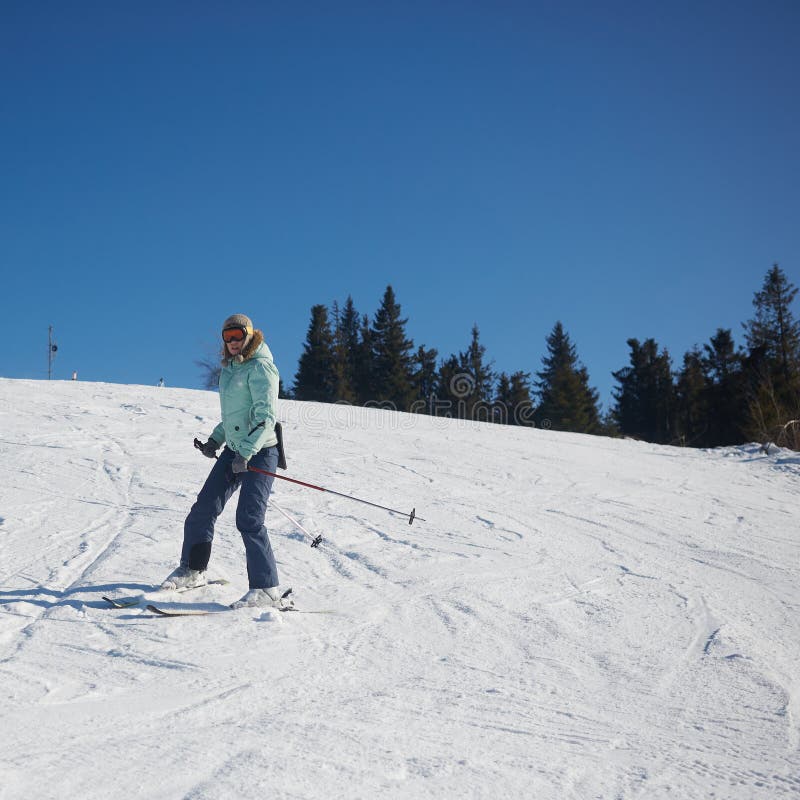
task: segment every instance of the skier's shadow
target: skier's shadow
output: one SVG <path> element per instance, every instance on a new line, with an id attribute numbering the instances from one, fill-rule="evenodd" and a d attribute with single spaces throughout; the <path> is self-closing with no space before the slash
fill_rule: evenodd
<path id="1" fill-rule="evenodd" d="M 130 583 L 119 582 L 93 585 L 76 586 L 63 591 L 53 590 L 43 586 L 26 589 L 0 591 L 0 608 L 10 611 L 12 607 L 18 604 L 27 604 L 41 607 L 46 609 L 63 606 L 71 607 L 80 610 L 84 608 L 92 608 L 107 609 L 109 604 L 102 600 L 102 595 L 112 595 L 122 591 L 130 593 L 144 593 L 153 589 L 152 584 Z M 76 595 L 86 595 L 87 599 L 78 599 Z"/>

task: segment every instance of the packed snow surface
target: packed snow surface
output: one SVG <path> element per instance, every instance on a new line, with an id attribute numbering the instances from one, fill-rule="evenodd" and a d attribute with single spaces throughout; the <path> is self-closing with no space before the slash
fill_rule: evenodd
<path id="1" fill-rule="evenodd" d="M 297 607 L 333 614 L 296 614 L 252 609 L 222 610 L 247 590 L 243 548 L 234 523 L 235 498 L 218 522 L 209 575 L 230 581 L 188 593 L 160 595 L 153 589 L 177 563 L 183 522 L 211 464 L 191 446 L 218 422 L 218 397 L 210 392 L 118 385 L 0 380 L 0 799 L 15 798 L 406 798 L 768 798 L 800 796 L 800 554 L 797 454 L 749 447 L 704 451 L 345 407 L 281 402 L 290 476 L 420 515 L 416 522 L 338 496 L 276 481 L 274 501 L 323 543 L 318 549 L 274 507 L 267 520 L 284 587 L 293 587 Z M 202 617 L 157 618 L 144 608 L 156 599 L 163 607 L 220 610 Z M 119 611 L 108 607 L 101 596 L 145 598 L 140 606 Z"/>

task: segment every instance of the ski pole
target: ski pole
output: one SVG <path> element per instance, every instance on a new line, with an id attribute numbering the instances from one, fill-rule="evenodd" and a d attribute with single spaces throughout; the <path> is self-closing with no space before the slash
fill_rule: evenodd
<path id="1" fill-rule="evenodd" d="M 352 500 L 393 513 L 408 517 L 409 525 L 413 524 L 414 520 L 417 519 L 423 522 L 427 520 L 416 515 L 415 507 L 409 514 L 407 512 L 401 511 L 378 504 L 347 494 L 296 479 L 285 476 L 248 465 L 248 471 L 252 471 L 283 480 L 309 488 L 343 497 Z M 203 446 L 199 439 L 195 438 L 194 443 L 194 447 L 202 452 Z M 218 458 L 215 454 L 214 458 Z"/>
<path id="2" fill-rule="evenodd" d="M 347 494 L 289 477 L 248 465 L 248 470 L 290 482 L 302 486 L 324 492 L 329 493 L 352 500 L 393 513 L 408 517 L 409 525 L 411 525 L 415 519 L 426 521 L 422 518 L 417 516 L 414 508 L 410 513 L 404 512 L 375 503 Z"/>
<path id="3" fill-rule="evenodd" d="M 270 497 L 270 506 L 274 508 L 298 529 L 311 539 L 311 548 L 317 548 L 323 539 L 321 534 L 315 537 L 291 515 L 287 512 Z"/>

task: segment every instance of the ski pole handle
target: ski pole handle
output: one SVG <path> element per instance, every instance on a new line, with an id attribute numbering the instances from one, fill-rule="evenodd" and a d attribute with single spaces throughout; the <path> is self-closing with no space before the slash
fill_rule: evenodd
<path id="1" fill-rule="evenodd" d="M 198 438 L 194 438 L 194 447 L 200 451 L 204 455 L 206 455 L 204 451 L 204 445 Z M 214 459 L 218 459 L 218 457 L 215 453 L 213 456 Z"/>

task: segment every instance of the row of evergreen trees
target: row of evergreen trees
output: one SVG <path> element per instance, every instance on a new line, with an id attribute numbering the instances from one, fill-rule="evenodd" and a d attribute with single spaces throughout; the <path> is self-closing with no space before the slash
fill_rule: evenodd
<path id="1" fill-rule="evenodd" d="M 335 301 L 331 313 L 325 305 L 314 305 L 304 347 L 291 395 L 294 399 L 371 405 L 439 416 L 598 433 L 602 431 L 597 392 L 589 386 L 588 371 L 579 363 L 576 350 L 559 321 L 547 341 L 548 353 L 534 383 L 528 372 L 497 373 L 487 358 L 477 325 L 472 328 L 471 340 L 465 350 L 439 361 L 438 350 L 422 346 L 416 347 L 406 334 L 406 322 L 393 290 L 389 285 L 374 319 L 357 314 L 351 296 L 341 309 Z"/>
<path id="2" fill-rule="evenodd" d="M 630 365 L 612 374 L 619 385 L 614 394 L 613 422 L 622 433 L 661 443 L 678 443 L 699 446 L 729 445 L 752 440 L 769 441 L 800 450 L 800 321 L 795 320 L 792 307 L 797 291 L 776 263 L 766 274 L 761 290 L 753 295 L 754 317 L 743 324 L 746 347 L 737 349 L 730 329 L 719 329 L 703 347 L 696 346 L 684 355 L 680 368 L 674 373 L 670 354 L 651 338 L 642 343 L 635 339 L 629 340 Z"/>
<path id="3" fill-rule="evenodd" d="M 314 305 L 291 396 L 303 400 L 380 406 L 404 411 L 587 433 L 623 434 L 654 442 L 709 446 L 733 444 L 758 438 L 796 446 L 792 421 L 800 418 L 800 323 L 793 318 L 792 305 L 797 291 L 777 264 L 768 271 L 761 290 L 754 296 L 755 317 L 744 324 L 746 348 L 737 350 L 731 329 L 718 329 L 707 345 L 689 350 L 676 371 L 669 353 L 653 340 L 629 339 L 630 363 L 612 374 L 617 384 L 612 409 L 602 417 L 597 392 L 561 322 L 557 322 L 546 341 L 547 351 L 533 380 L 529 372 L 496 373 L 488 359 L 476 324 L 465 350 L 440 360 L 436 349 L 415 345 L 406 332 L 406 322 L 391 286 L 386 289 L 379 308 L 372 318 L 358 313 L 350 296 L 342 306 Z"/>

